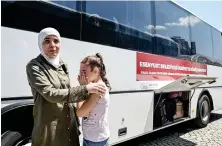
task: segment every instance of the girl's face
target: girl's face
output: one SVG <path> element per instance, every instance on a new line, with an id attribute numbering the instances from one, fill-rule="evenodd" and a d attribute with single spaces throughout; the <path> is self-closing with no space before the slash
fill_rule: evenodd
<path id="1" fill-rule="evenodd" d="M 80 68 L 80 72 L 84 74 L 86 78 L 87 77 L 89 78 L 87 79 L 91 82 L 93 82 L 98 78 L 99 74 L 99 70 L 98 67 L 95 67 L 93 70 L 90 65 L 81 63 Z"/>
<path id="2" fill-rule="evenodd" d="M 59 40 L 56 36 L 52 35 L 47 36 L 43 41 L 42 46 L 43 51 L 45 54 L 46 55 L 51 58 L 53 58 L 57 56 L 60 50 L 60 44 Z"/>

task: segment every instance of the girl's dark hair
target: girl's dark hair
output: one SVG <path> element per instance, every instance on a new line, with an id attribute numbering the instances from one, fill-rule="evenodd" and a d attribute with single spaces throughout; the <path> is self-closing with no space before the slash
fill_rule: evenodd
<path id="1" fill-rule="evenodd" d="M 109 82 L 106 76 L 106 70 L 103 60 L 103 58 L 100 53 L 96 53 L 95 55 L 85 57 L 82 61 L 81 63 L 90 65 L 92 71 L 95 67 L 98 67 L 100 70 L 100 75 L 103 81 L 110 90 L 111 90 L 111 87 Z"/>

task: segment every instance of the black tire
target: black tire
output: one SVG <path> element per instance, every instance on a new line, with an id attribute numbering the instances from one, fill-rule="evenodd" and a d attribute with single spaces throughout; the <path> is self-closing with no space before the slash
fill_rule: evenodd
<path id="1" fill-rule="evenodd" d="M 1 137 L 1 146 L 15 146 L 16 144 L 17 143 L 21 140 L 22 136 L 19 132 L 13 131 L 6 131 Z"/>
<path id="2" fill-rule="evenodd" d="M 197 127 L 198 125 L 198 128 L 203 128 L 207 126 L 209 122 L 210 119 L 211 109 L 210 103 L 208 95 L 204 94 L 203 94 L 198 102 L 197 109 L 197 118 L 195 119 L 195 123 Z"/>

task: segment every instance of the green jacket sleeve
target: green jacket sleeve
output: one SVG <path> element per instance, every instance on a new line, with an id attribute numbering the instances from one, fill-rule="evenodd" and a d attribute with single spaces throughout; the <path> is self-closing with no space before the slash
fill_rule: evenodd
<path id="1" fill-rule="evenodd" d="M 31 63 L 29 63 L 26 67 L 26 71 L 28 79 L 30 86 L 36 90 L 42 96 L 48 101 L 52 103 L 63 102 L 68 102 L 72 103 L 79 102 L 86 99 L 88 96 L 88 92 L 85 86 L 80 86 L 74 87 L 67 89 L 57 89 L 53 87 L 53 86 L 48 79 L 46 75 L 43 71 L 38 65 Z"/>

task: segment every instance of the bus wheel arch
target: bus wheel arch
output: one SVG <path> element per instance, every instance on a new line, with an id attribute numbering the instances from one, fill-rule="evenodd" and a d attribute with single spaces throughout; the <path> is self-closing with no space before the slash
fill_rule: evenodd
<path id="1" fill-rule="evenodd" d="M 4 141 L 5 142 L 1 144 L 5 144 L 5 146 L 11 144 L 15 145 L 17 142 L 27 138 L 31 136 L 31 134 L 33 126 L 33 118 L 32 114 L 33 108 L 33 102 L 24 102 L 22 103 L 18 103 L 10 105 L 6 107 L 2 108 L 1 115 L 2 126 L 1 135 L 2 141 Z"/>
<path id="2" fill-rule="evenodd" d="M 198 98 L 197 106 L 197 110 L 195 122 L 196 126 L 200 128 L 203 128 L 207 126 L 209 122 L 210 118 L 211 111 L 214 109 L 212 97 L 207 89 L 204 89 L 201 93 Z"/>

